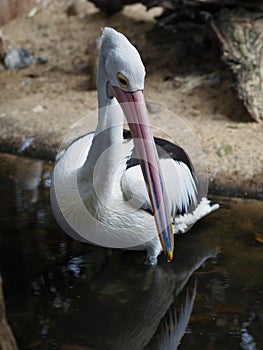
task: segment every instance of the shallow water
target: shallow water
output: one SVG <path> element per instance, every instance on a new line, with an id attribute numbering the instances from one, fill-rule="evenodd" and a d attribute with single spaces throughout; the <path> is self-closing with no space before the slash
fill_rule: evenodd
<path id="1" fill-rule="evenodd" d="M 137 349 L 198 349 L 243 349 L 248 350 L 263 349 L 263 202 L 237 199 L 219 198 L 226 206 L 195 225 L 188 234 L 177 237 L 175 259 L 168 264 L 162 256 L 156 269 L 149 269 L 144 266 L 145 253 L 141 252 L 125 252 L 90 246 L 74 241 L 61 231 L 55 222 L 49 205 L 49 188 L 52 168 L 47 163 L 3 155 L 0 159 L 1 218 L 0 223 L 0 269 L 4 282 L 8 319 L 16 337 L 19 349 L 61 349 L 65 350 L 118 349 L 122 350 Z"/>

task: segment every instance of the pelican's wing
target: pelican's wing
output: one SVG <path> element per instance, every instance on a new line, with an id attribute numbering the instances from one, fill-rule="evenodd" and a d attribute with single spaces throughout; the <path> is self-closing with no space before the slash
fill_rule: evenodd
<path id="1" fill-rule="evenodd" d="M 159 138 L 155 138 L 155 141 L 163 175 L 169 203 L 172 217 L 176 217 L 178 215 L 188 213 L 190 206 L 195 208 L 197 204 L 197 190 L 195 173 L 193 167 L 189 158 L 182 148 L 168 141 Z M 133 205 L 140 207 L 147 210 L 152 211 L 152 209 L 140 166 L 137 158 L 135 152 L 132 152 L 130 156 L 127 160 L 127 167 L 122 179 L 122 187 L 123 193 L 126 199 L 131 201 Z M 124 138 L 129 139 L 130 135 L 128 131 L 124 131 Z"/>
<path id="2" fill-rule="evenodd" d="M 166 188 L 170 206 L 171 214 L 173 218 L 180 214 L 188 213 L 190 206 L 196 206 L 197 200 L 197 189 L 195 179 L 192 173 L 187 164 L 182 161 L 175 160 L 171 158 L 164 159 L 160 159 L 161 166 L 163 173 Z"/>
<path id="3" fill-rule="evenodd" d="M 218 209 L 220 205 L 211 201 L 207 198 L 203 197 L 193 212 L 189 213 L 186 213 L 182 215 L 181 214 L 175 217 L 174 218 L 173 223 L 175 231 L 175 233 L 184 233 L 194 224 L 203 217 Z"/>
<path id="4" fill-rule="evenodd" d="M 197 199 L 199 195 L 197 187 L 197 180 L 193 166 L 186 152 L 180 147 L 168 141 L 156 137 L 155 140 L 159 157 L 171 212 L 173 219 L 174 233 L 184 233 L 196 222 L 213 211 L 219 209 L 219 204 L 212 202 L 205 197 Z M 127 166 L 122 179 L 122 188 L 125 199 L 137 208 L 141 208 L 150 211 L 152 214 L 152 209 L 140 165 L 135 153 L 131 151 L 130 157 L 127 160 Z M 124 131 L 124 138 L 129 140 L 130 136 L 128 131 Z"/>
<path id="5" fill-rule="evenodd" d="M 191 172 L 185 163 L 181 161 L 175 161 L 170 158 L 160 158 L 160 162 L 165 184 L 172 217 L 176 217 L 177 215 L 187 213 L 190 206 L 193 203 L 196 207 L 196 186 L 195 181 Z M 138 164 L 127 168 L 122 178 L 122 188 L 125 198 L 130 201 L 137 207 L 152 211 L 152 209 L 141 169 Z"/>
<path id="6" fill-rule="evenodd" d="M 136 208 L 142 208 L 148 210 L 152 212 L 152 208 L 144 179 L 140 165 L 136 165 L 127 169 L 123 174 L 121 183 L 123 194 L 125 198 L 130 204 Z"/>
<path id="7" fill-rule="evenodd" d="M 70 148 L 74 148 L 74 151 L 76 148 L 76 154 L 78 155 L 84 149 L 88 155 L 88 153 L 94 136 L 94 132 L 82 135 L 81 136 L 72 132 L 64 139 L 62 144 L 56 156 L 56 163 L 63 157 Z M 83 147 L 83 149 L 80 148 Z M 78 131 L 80 130 L 75 130 Z"/>

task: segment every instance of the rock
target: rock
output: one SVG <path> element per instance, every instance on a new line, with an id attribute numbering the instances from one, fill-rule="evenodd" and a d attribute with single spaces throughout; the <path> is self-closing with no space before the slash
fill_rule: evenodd
<path id="1" fill-rule="evenodd" d="M 7 69 L 10 70 L 15 70 L 29 67 L 33 59 L 29 52 L 25 49 L 24 48 L 20 48 L 18 49 L 13 49 L 9 50 L 4 58 L 4 63 Z"/>
<path id="2" fill-rule="evenodd" d="M 44 57 L 37 57 L 36 60 L 36 64 L 38 65 L 42 65 L 48 63 L 48 58 Z"/>
<path id="3" fill-rule="evenodd" d="M 29 11 L 27 16 L 30 18 L 34 17 L 37 13 L 38 11 L 37 7 L 34 7 Z"/>
<path id="4" fill-rule="evenodd" d="M 36 113 L 40 113 L 44 111 L 44 107 L 41 105 L 37 105 L 31 110 Z"/>

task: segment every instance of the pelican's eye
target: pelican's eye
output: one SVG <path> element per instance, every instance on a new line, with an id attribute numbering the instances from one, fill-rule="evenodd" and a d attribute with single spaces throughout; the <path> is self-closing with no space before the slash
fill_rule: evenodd
<path id="1" fill-rule="evenodd" d="M 128 80 L 122 73 L 118 73 L 117 76 L 119 82 L 122 88 L 123 88 L 127 89 L 129 85 L 129 81 Z"/>

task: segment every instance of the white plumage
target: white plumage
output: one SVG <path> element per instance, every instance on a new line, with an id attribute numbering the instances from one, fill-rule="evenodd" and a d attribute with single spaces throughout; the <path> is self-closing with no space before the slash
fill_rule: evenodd
<path id="1" fill-rule="evenodd" d="M 191 203 L 196 204 L 197 200 L 196 196 L 197 190 L 194 179 L 189 169 L 185 163 L 176 161 L 170 158 L 160 159 L 161 168 L 163 173 L 166 188 L 169 189 L 168 194 L 168 199 L 172 217 L 175 217 L 177 212 L 183 212 L 187 211 Z M 142 173 L 139 165 L 126 169 L 122 179 L 122 187 L 125 197 L 132 200 L 140 205 L 145 209 L 150 209 L 151 205 Z"/>

